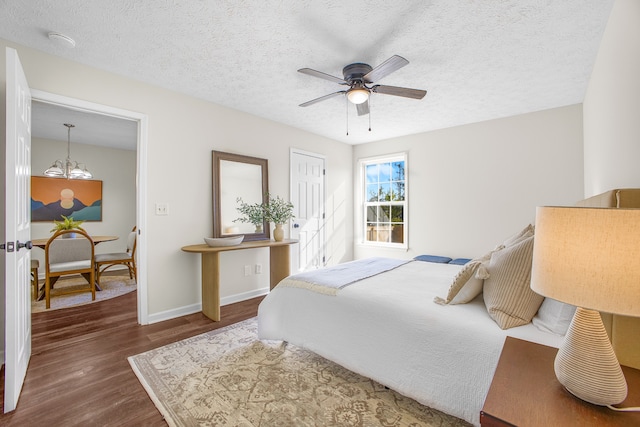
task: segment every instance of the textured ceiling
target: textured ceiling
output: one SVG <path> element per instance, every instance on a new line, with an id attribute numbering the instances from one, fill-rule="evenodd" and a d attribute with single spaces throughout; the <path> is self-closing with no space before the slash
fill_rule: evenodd
<path id="1" fill-rule="evenodd" d="M 86 0 L 0 0 L 0 37 L 59 56 L 170 89 L 351 144 L 357 144 L 578 103 L 582 102 L 600 41 L 614 0 L 432 0 L 391 1 L 387 0 L 328 1 L 308 0 L 191 0 Z M 408 65 L 381 80 L 382 84 L 428 90 L 426 97 L 420 101 L 373 93 L 371 109 L 372 132 L 367 131 L 369 116 L 358 117 L 352 104 L 349 109 L 349 132 L 346 136 L 346 101 L 340 96 L 303 109 L 298 104 L 343 88 L 334 83 L 298 73 L 297 69 L 307 67 L 340 77 L 342 68 L 352 62 L 366 62 L 374 67 L 396 53 L 411 61 Z M 73 49 L 51 42 L 46 35 L 50 30 L 64 33 L 77 41 Z"/>

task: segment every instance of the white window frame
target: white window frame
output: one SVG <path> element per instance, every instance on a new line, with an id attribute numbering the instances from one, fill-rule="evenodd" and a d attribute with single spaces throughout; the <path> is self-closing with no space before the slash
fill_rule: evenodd
<path id="1" fill-rule="evenodd" d="M 409 227 L 408 204 L 409 200 L 408 160 L 408 156 L 406 152 L 402 152 L 381 156 L 371 157 L 360 159 L 358 163 L 360 178 L 360 183 L 359 198 L 361 207 L 359 220 L 361 237 L 360 244 L 371 247 L 382 247 L 389 248 L 408 249 L 408 231 Z M 390 204 L 403 206 L 403 234 L 402 243 L 385 242 L 373 241 L 367 240 L 367 211 L 368 205 L 367 188 L 366 167 L 369 165 L 396 161 L 403 161 L 405 170 L 404 183 L 404 200 L 400 202 L 393 202 Z"/>

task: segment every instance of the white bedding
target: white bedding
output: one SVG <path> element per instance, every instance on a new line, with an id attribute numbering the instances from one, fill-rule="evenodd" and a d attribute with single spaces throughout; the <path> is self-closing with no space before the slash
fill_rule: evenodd
<path id="1" fill-rule="evenodd" d="M 269 340 L 283 340 L 308 349 L 353 371 L 374 380 L 423 404 L 479 425 L 479 414 L 492 379 L 506 335 L 558 347 L 563 337 L 538 330 L 534 325 L 530 324 L 504 331 L 488 316 L 481 295 L 469 304 L 441 306 L 432 302 L 435 296 L 445 297 L 454 276 L 463 266 L 414 261 L 387 272 L 360 281 L 340 290 L 336 295 L 327 295 L 296 287 L 277 286 L 262 302 L 258 310 L 259 338 Z"/>

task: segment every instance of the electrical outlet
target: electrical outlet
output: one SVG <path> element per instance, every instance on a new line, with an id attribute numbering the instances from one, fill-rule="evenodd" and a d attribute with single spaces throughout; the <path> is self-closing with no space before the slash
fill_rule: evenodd
<path id="1" fill-rule="evenodd" d="M 255 274 L 262 274 L 262 265 L 260 264 L 256 264 L 255 267 Z"/>
<path id="2" fill-rule="evenodd" d="M 156 203 L 155 206 L 155 215 L 168 215 L 168 204 L 164 203 Z"/>
<path id="3" fill-rule="evenodd" d="M 244 276 L 250 276 L 251 274 L 251 266 L 249 265 L 245 265 L 244 268 Z"/>

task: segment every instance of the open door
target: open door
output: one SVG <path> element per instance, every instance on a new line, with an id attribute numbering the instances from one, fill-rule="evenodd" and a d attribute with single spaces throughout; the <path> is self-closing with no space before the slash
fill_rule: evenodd
<path id="1" fill-rule="evenodd" d="M 30 222 L 30 206 L 29 201 L 31 166 L 31 96 L 28 84 L 16 50 L 7 47 L 6 54 L 6 166 L 5 173 L 5 240 L 2 244 L 5 260 L 5 368 L 4 413 L 15 410 L 20 395 L 31 353 L 31 306 L 30 263 L 31 259 Z"/>

